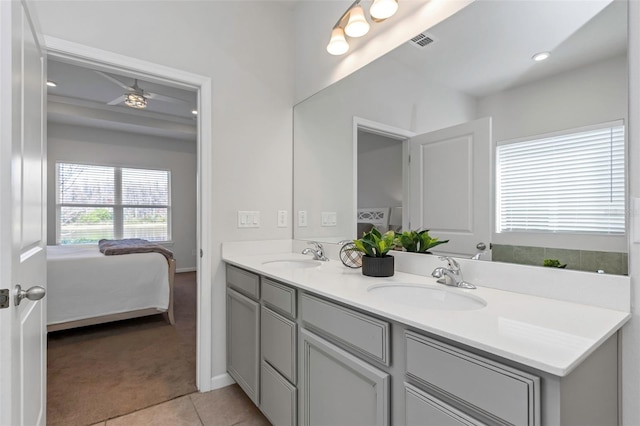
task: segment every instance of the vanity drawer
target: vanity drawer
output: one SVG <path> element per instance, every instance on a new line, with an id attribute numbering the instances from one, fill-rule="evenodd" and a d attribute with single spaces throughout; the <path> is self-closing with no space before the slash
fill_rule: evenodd
<path id="1" fill-rule="evenodd" d="M 296 383 L 296 352 L 297 348 L 296 341 L 296 324 L 284 317 L 264 306 L 261 308 L 261 348 L 262 358 L 277 370 L 287 379 L 294 384 Z"/>
<path id="2" fill-rule="evenodd" d="M 483 426 L 484 424 L 435 397 L 405 382 L 404 387 L 406 425 L 413 426 L 429 424 L 441 426 Z"/>
<path id="3" fill-rule="evenodd" d="M 273 425 L 284 426 L 295 426 L 297 423 L 297 392 L 295 387 L 293 386 L 268 364 L 263 361 L 261 368 L 261 393 L 262 395 L 260 408 Z"/>
<path id="4" fill-rule="evenodd" d="M 247 295 L 255 300 L 259 300 L 259 277 L 258 275 L 231 265 L 227 265 L 226 270 L 226 277 L 227 285 L 243 294 Z"/>
<path id="5" fill-rule="evenodd" d="M 296 317 L 296 291 L 295 289 L 267 278 L 262 277 L 262 299 L 265 304 L 271 308 L 293 319 Z"/>
<path id="6" fill-rule="evenodd" d="M 324 335 L 335 340 L 344 346 L 358 353 L 389 366 L 390 362 L 390 328 L 389 323 L 332 303 L 304 293 L 301 298 L 301 316 L 304 323 Z"/>
<path id="7" fill-rule="evenodd" d="M 496 422 L 531 426 L 540 424 L 540 379 L 537 377 L 415 333 L 407 331 L 405 335 L 406 341 L 406 365 L 408 377 L 415 379 L 429 388 L 446 395 L 472 410 Z"/>

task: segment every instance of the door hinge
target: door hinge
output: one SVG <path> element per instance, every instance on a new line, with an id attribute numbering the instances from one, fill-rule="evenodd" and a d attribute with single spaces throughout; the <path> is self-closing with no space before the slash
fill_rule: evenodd
<path id="1" fill-rule="evenodd" d="M 200 256 L 202 259 L 203 255 L 203 251 L 204 250 L 200 249 Z"/>
<path id="2" fill-rule="evenodd" d="M 10 303 L 10 299 L 9 290 L 7 289 L 0 289 L 0 309 L 4 309 L 9 307 Z"/>

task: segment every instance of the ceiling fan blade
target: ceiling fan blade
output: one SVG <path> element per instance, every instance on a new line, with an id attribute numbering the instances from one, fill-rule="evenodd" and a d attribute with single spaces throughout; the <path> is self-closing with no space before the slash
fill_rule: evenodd
<path id="1" fill-rule="evenodd" d="M 108 101 L 108 105 L 115 105 L 119 104 L 125 100 L 125 95 L 122 95 L 117 98 L 109 102 Z"/>
<path id="2" fill-rule="evenodd" d="M 177 103 L 190 104 L 191 102 L 181 99 L 159 94 L 147 92 L 145 90 L 144 94 L 147 98 L 161 101 Z"/>
<path id="3" fill-rule="evenodd" d="M 126 90 L 131 90 L 131 87 L 126 85 L 126 84 L 112 77 L 105 73 L 100 71 L 94 70 L 96 73 L 100 75 L 114 83 L 122 88 Z"/>

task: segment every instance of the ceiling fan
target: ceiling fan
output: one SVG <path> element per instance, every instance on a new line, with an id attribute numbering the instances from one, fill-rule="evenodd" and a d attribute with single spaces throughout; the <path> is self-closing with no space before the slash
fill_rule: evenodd
<path id="1" fill-rule="evenodd" d="M 126 92 L 106 104 L 111 105 L 117 105 L 121 103 L 133 108 L 140 109 L 146 108 L 148 100 L 151 99 L 161 101 L 186 104 L 189 104 L 189 102 L 178 98 L 145 91 L 138 86 L 138 80 L 134 78 L 134 84 L 129 86 L 117 79 L 103 72 L 95 70 L 95 72 L 124 89 L 126 90 Z"/>

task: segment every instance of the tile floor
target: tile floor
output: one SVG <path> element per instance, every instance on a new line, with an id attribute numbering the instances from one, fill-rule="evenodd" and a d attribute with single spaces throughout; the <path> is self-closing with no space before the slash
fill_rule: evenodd
<path id="1" fill-rule="evenodd" d="M 119 417 L 92 426 L 222 426 L 242 425 L 247 426 L 270 426 L 269 422 L 236 384 L 205 393 L 194 393 L 184 396 Z"/>

